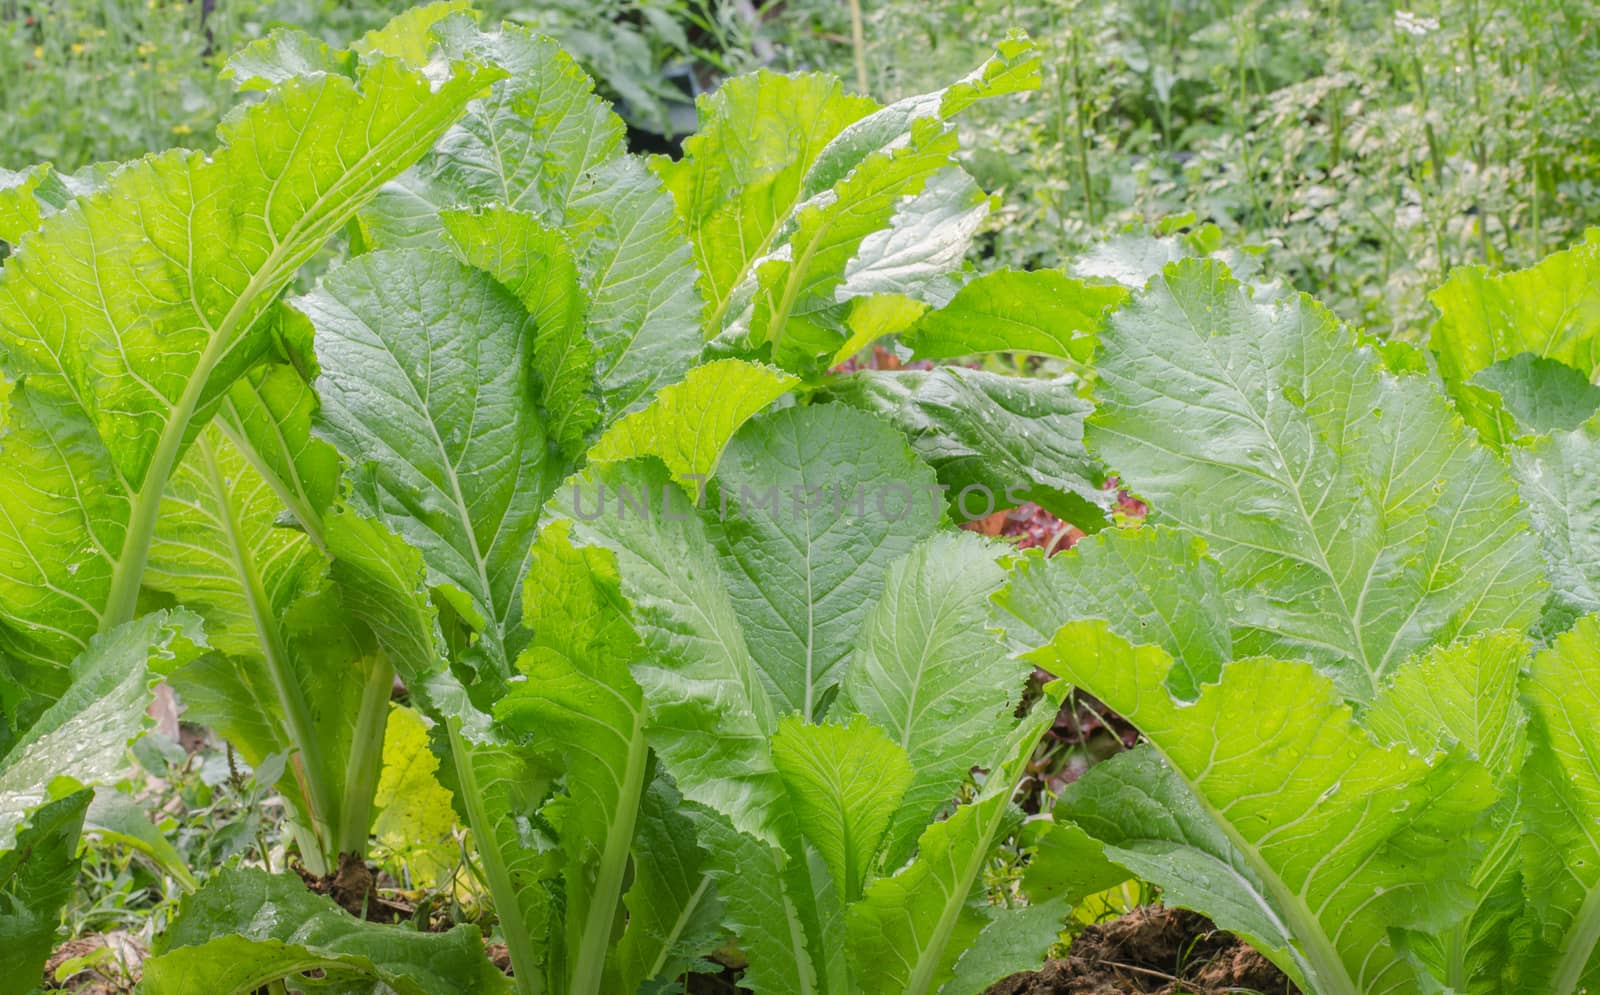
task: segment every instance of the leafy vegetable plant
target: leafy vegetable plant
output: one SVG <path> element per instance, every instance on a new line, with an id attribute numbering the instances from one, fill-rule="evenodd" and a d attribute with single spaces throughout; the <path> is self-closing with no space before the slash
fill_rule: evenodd
<path id="1" fill-rule="evenodd" d="M 666 984 L 731 939 L 749 962 L 747 985 L 772 992 L 973 992 L 1044 951 L 1062 909 L 989 910 L 982 875 L 992 848 L 1012 831 L 1011 797 L 1058 694 L 1017 718 L 1027 667 L 983 622 L 1005 576 L 998 546 L 951 531 L 946 489 L 984 482 L 985 416 L 1052 418 L 1074 462 L 1035 471 L 1027 447 L 1011 452 L 1024 488 L 1100 518 L 1099 475 L 1078 442 L 1087 408 L 1073 389 L 976 374 L 951 379 L 955 397 L 872 373 L 822 393 L 833 363 L 957 298 L 967 244 L 989 203 L 955 162 L 954 114 L 1036 84 L 1037 62 L 1022 38 L 949 89 L 882 108 L 825 77 L 762 74 L 733 81 L 702 103 L 703 127 L 678 163 L 627 156 L 621 124 L 555 44 L 516 27 L 487 31 L 448 2 L 418 9 L 342 51 L 282 30 L 235 55 L 229 73 L 251 98 L 224 126 L 217 156 L 171 153 L 110 171 L 76 200 L 44 168 L 7 183 L 4 239 L 17 247 L 0 274 L 7 487 L 0 624 L 6 714 L 4 894 L 25 916 L 0 925 L 25 979 L 48 951 L 90 782 L 115 771 L 157 678 L 255 765 L 286 761 L 299 858 L 352 912 L 370 911 L 371 891 L 338 892 L 367 850 L 396 675 L 423 716 L 513 967 L 511 980 L 489 969 L 468 926 L 439 937 L 357 919 L 288 878 L 227 871 L 190 896 L 145 969 L 142 991 L 249 990 L 316 970 L 329 981 L 368 979 L 400 991 L 612 992 Z"/>
<path id="2" fill-rule="evenodd" d="M 424 161 L 362 215 L 363 236 L 379 250 L 350 261 L 295 305 L 314 328 L 323 432 L 355 466 L 350 499 L 364 538 L 336 554 L 365 616 L 436 724 L 463 819 L 472 828 L 521 990 L 621 991 L 676 974 L 730 929 L 749 958 L 748 984 L 766 991 L 935 991 L 986 919 L 968 905 L 1041 722 L 1009 719 L 1024 673 L 1001 645 L 983 638 L 972 651 L 992 661 L 972 673 L 920 652 L 954 621 L 924 607 L 923 632 L 880 621 L 882 649 L 846 660 L 884 584 L 912 603 L 958 599 L 974 619 L 1003 573 L 982 544 L 933 543 L 943 512 L 934 477 L 890 426 L 868 414 L 811 405 L 750 419 L 819 374 L 821 360 L 847 346 L 851 296 L 837 290 L 878 239 L 956 203 L 967 216 L 984 206 L 951 159 L 946 114 L 1029 82 L 1027 48 L 1008 42 L 995 61 L 950 91 L 879 111 L 822 77 L 758 76 L 730 84 L 704 105 L 705 126 L 680 164 L 653 163 L 659 182 L 616 151 L 620 129 L 569 69 L 566 92 L 549 79 L 564 64 L 549 46 L 509 31 L 487 37 L 459 19 L 434 28 L 445 49 L 478 52 L 511 72 Z M 906 899 L 888 888 L 914 888 L 923 912 L 905 969 L 884 976 L 877 956 L 847 960 L 847 915 L 864 943 L 892 928 L 878 909 Z M 984 792 L 960 817 L 965 866 L 940 866 L 950 843 L 935 829 L 908 870 L 893 874 L 975 764 L 992 771 Z M 962 228 L 944 255 L 903 261 L 920 282 L 895 285 L 897 306 L 959 265 Z M 902 773 L 905 797 L 862 790 L 879 762 Z M 529 150 L 495 138 L 532 122 L 554 122 Z M 882 701 L 894 680 L 927 681 L 926 700 Z M 717 489 L 717 514 L 688 510 L 701 484 Z M 905 491 L 893 516 L 876 508 L 885 485 Z M 824 459 L 854 470 L 836 483 L 819 476 Z M 526 554 L 546 501 L 557 515 Z M 954 589 L 923 590 L 931 562 Z M 708 336 L 720 358 L 694 367 Z M 952 714 L 957 693 L 983 689 Z M 592 469 L 561 484 L 586 458 Z"/>
<path id="3" fill-rule="evenodd" d="M 176 151 L 79 177 L 37 169 L 0 180 L 0 409 L 0 952 L 0 988 L 28 987 L 51 948 L 85 824 L 131 840 L 145 833 L 91 791 L 121 770 L 156 682 L 281 784 L 304 877 L 247 868 L 176 877 L 189 893 L 139 982 L 151 994 L 321 987 L 580 994 L 668 990 L 714 953 L 758 993 L 960 995 L 1038 962 L 1077 899 L 1134 874 L 1248 939 L 1310 992 L 1576 992 L 1600 983 L 1596 659 L 1600 604 L 1589 481 L 1597 444 L 1595 238 L 1524 273 L 1461 272 L 1442 288 L 1429 350 L 1359 336 L 1310 300 L 1239 282 L 1203 233 L 1143 248 L 1119 240 L 1067 271 L 973 273 L 963 260 L 991 203 L 955 160 L 957 115 L 1037 85 L 1038 58 L 1020 37 L 950 88 L 881 106 L 822 75 L 740 77 L 700 102 L 702 125 L 677 161 L 626 154 L 621 123 L 554 43 L 516 27 L 487 30 L 451 0 L 412 11 L 343 51 L 279 30 L 228 63 L 243 96 L 212 156 Z M 422 798 L 449 798 L 431 818 L 464 828 L 465 897 L 508 951 L 510 976 L 492 967 L 473 924 L 437 934 L 379 921 L 366 856 L 375 830 L 387 843 Z M 1042 835 L 1022 834 L 1012 798 L 1070 682 L 1135 722 L 1146 741 L 1071 784 Z M 1091 534 L 1063 557 L 1021 556 L 952 524 L 1031 500 Z M 1048 357 L 1055 378 L 1017 378 L 966 366 L 835 372 L 844 361 L 887 339 L 902 359 L 947 361 L 996 352 Z M 987 870 L 1004 840 L 1037 840 L 1018 900 L 991 904 Z M 1109 470 L 1153 509 L 1143 527 L 1108 529 Z M 1024 701 L 1033 665 L 1063 677 Z"/>
<path id="4" fill-rule="evenodd" d="M 348 737 L 364 685 L 384 685 L 374 707 L 381 723 L 389 689 L 381 660 L 345 652 L 342 642 L 311 647 L 311 635 L 329 616 L 287 610 L 326 569 L 314 520 L 301 530 L 276 529 L 255 469 L 278 455 L 258 450 L 248 431 L 277 402 L 292 419 L 296 397 L 264 367 L 274 348 L 275 301 L 294 276 L 382 185 L 421 155 L 497 72 L 463 60 L 432 78 L 383 53 L 381 37 L 345 73 L 293 81 L 229 118 L 214 156 L 176 151 L 127 165 L 29 231 L 6 231 L 15 248 L 0 278 L 0 364 L 5 370 L 1 474 L 6 524 L 0 532 L 0 746 L 7 787 L 0 795 L 0 844 L 6 852 L 7 956 L 20 959 L 8 979 L 25 981 L 53 935 L 55 910 L 70 884 L 77 829 L 90 795 L 74 788 L 112 773 L 139 727 L 147 682 L 158 675 L 191 690 L 195 713 L 218 717 L 256 760 L 272 745 L 293 748 L 300 791 L 292 799 L 312 866 L 365 846 L 361 791 L 343 783 L 375 775 L 375 756 L 356 750 L 341 758 L 331 743 Z M 39 173 L 7 202 L 30 206 L 6 217 L 38 222 L 51 207 L 37 192 Z"/>
<path id="5" fill-rule="evenodd" d="M 1578 458 L 1593 409 L 1588 370 L 1561 365 L 1584 355 L 1598 327 L 1581 303 L 1593 292 L 1590 243 L 1520 274 L 1461 273 L 1436 295 L 1442 314 L 1431 339 L 1438 372 L 1422 351 L 1362 340 L 1305 298 L 1257 300 L 1213 261 L 1176 262 L 1111 317 L 1099 337 L 1089 446 L 1152 506 L 1150 527 L 1099 535 L 1054 562 L 1025 562 L 997 603 L 1009 632 L 1037 663 L 1099 697 L 1138 726 L 1148 743 L 1096 768 L 1066 791 L 1057 808 L 1059 840 L 1032 871 L 1042 896 L 1086 866 L 1085 832 L 1112 862 L 1162 887 L 1166 901 L 1197 909 L 1250 940 L 1308 992 L 1576 992 L 1596 983 L 1597 884 L 1586 841 L 1600 815 L 1592 788 L 1595 620 L 1574 552 L 1589 540 Z"/>

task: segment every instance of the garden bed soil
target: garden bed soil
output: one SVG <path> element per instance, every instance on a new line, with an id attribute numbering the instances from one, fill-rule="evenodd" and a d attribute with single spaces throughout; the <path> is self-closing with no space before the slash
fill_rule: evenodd
<path id="1" fill-rule="evenodd" d="M 68 991 L 81 995 L 124 995 L 132 990 L 141 975 L 143 962 L 148 953 L 143 941 L 129 932 L 117 930 L 109 933 L 84 936 L 62 943 L 52 954 L 45 965 L 42 978 L 42 989 L 46 991 Z M 75 973 L 57 979 L 56 975 L 67 962 L 80 958 L 88 958 L 103 948 L 109 948 L 111 955 L 105 961 L 95 962 Z"/>
<path id="2" fill-rule="evenodd" d="M 414 910 L 407 905 L 388 900 L 380 894 L 377 877 L 363 859 L 353 853 L 341 854 L 338 868 L 334 873 L 321 876 L 313 875 L 302 866 L 294 864 L 293 868 L 312 893 L 331 898 L 342 908 L 353 916 L 377 923 L 392 924 L 407 918 Z"/>
<path id="3" fill-rule="evenodd" d="M 1188 911 L 1157 906 L 1137 909 L 1117 920 L 1087 927 L 1073 942 L 1067 958 L 1049 961 L 1041 970 L 1014 975 L 990 989 L 988 995 L 1218 995 L 1253 991 L 1262 995 L 1297 995 L 1298 991 L 1284 974 L 1253 949 L 1230 934 L 1218 931 L 1206 918 Z"/>

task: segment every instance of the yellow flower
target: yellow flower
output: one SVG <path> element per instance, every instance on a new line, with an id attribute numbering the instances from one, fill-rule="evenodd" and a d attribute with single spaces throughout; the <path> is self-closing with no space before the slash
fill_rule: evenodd
<path id="1" fill-rule="evenodd" d="M 33 55 L 35 59 L 42 59 L 44 56 L 44 50 L 42 46 L 35 46 L 33 50 Z"/>
<path id="2" fill-rule="evenodd" d="M 73 43 L 70 47 L 72 54 L 76 55 L 80 55 L 84 53 L 86 49 L 85 45 L 81 43 Z"/>
<path id="3" fill-rule="evenodd" d="M 142 57 L 147 57 L 153 54 L 158 50 L 156 45 L 149 43 L 142 43 L 137 48 L 138 55 Z"/>
<path id="4" fill-rule="evenodd" d="M 172 133 L 176 135 L 187 135 L 192 133 L 192 127 L 185 123 L 182 123 L 171 126 Z"/>

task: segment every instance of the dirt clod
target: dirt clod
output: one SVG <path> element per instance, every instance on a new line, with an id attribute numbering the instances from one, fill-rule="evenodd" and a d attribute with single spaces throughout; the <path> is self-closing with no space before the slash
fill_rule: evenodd
<path id="1" fill-rule="evenodd" d="M 1262 995 L 1296 995 L 1297 990 L 1277 968 L 1237 938 L 1218 930 L 1203 916 L 1184 910 L 1153 906 L 1138 909 L 1114 921 L 1089 927 L 1075 939 L 1066 959 L 1049 961 L 1042 970 L 1014 975 L 990 989 L 989 995 L 1222 995 L 1226 993 L 1256 992 Z"/>
<path id="2" fill-rule="evenodd" d="M 502 943 L 490 943 L 485 947 L 486 956 L 501 972 L 507 975 L 512 975 L 513 971 L 508 945 Z"/>
<path id="3" fill-rule="evenodd" d="M 351 852 L 340 855 L 339 868 L 331 875 L 316 876 L 297 865 L 293 867 L 311 891 L 333 899 L 339 906 L 352 915 L 374 922 L 393 923 L 407 917 L 412 910 L 407 906 L 387 900 L 380 895 L 375 875 L 361 857 Z"/>

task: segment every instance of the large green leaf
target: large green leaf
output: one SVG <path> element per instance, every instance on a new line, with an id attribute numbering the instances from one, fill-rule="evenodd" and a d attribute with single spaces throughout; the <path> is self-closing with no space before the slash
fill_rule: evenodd
<path id="1" fill-rule="evenodd" d="M 1536 617 L 1544 592 L 1537 552 L 1507 471 L 1461 424 L 1435 386 L 1418 376 L 1385 373 L 1374 352 L 1308 299 L 1296 297 L 1262 305 L 1215 262 L 1186 259 L 1112 316 L 1097 359 L 1099 408 L 1088 424 L 1089 447 L 1151 504 L 1151 517 L 1201 535 L 1222 567 L 1239 652 L 1309 658 L 1334 676 L 1343 693 L 1364 700 L 1407 655 L 1486 629 L 1523 626 Z"/>
<path id="2" fill-rule="evenodd" d="M 995 560 L 1001 549 L 970 533 L 939 533 L 890 566 L 883 593 L 863 622 L 857 653 L 848 661 L 837 713 L 864 715 L 907 752 L 915 775 L 895 814 L 883 850 L 885 867 L 899 866 L 928 822 L 947 804 L 973 767 L 987 762 L 1015 724 L 1014 713 L 1029 668 L 986 629 L 989 599 L 1004 584 L 1005 572 Z"/>
<path id="3" fill-rule="evenodd" d="M 1307 665 L 1258 658 L 1234 661 L 1192 703 L 1176 699 L 1165 688 L 1173 658 L 1159 646 L 1132 646 L 1101 621 L 1068 623 L 1032 659 L 1095 695 L 1139 727 L 1151 745 L 1095 768 L 1068 791 L 1060 810 L 1106 843 L 1107 855 L 1141 877 L 1162 886 L 1167 901 L 1204 912 L 1222 927 L 1244 935 L 1302 986 L 1321 995 L 1358 995 L 1419 990 L 1417 967 L 1395 941 L 1395 930 L 1441 931 L 1458 923 L 1472 908 L 1471 880 L 1488 834 L 1483 814 L 1497 799 L 1492 777 L 1459 748 L 1429 761 L 1401 746 L 1379 747 L 1354 721 L 1332 683 Z"/>
<path id="4" fill-rule="evenodd" d="M 709 337 L 730 330 L 745 349 L 770 344 L 773 359 L 786 367 L 835 350 L 844 337 L 842 314 L 826 314 L 848 298 L 882 292 L 948 299 L 947 273 L 956 269 L 987 206 L 972 182 L 950 167 L 954 141 L 944 122 L 976 101 L 1038 86 L 1038 57 L 1029 41 L 1013 38 L 1001 44 L 993 58 L 949 89 L 911 97 L 882 109 L 866 98 L 847 96 L 837 80 L 820 76 L 780 76 L 764 72 L 731 81 L 700 102 L 700 133 L 686 140 L 681 161 L 655 163 L 686 223 L 707 298 L 705 324 Z"/>
<path id="5" fill-rule="evenodd" d="M 1092 405 L 1078 394 L 1076 381 L 1018 378 L 958 367 L 944 367 L 929 371 L 859 372 L 829 382 L 829 392 L 844 403 L 875 412 L 902 430 L 919 456 L 935 468 L 957 514 L 969 520 L 1030 500 L 1089 532 L 1103 524 L 1111 495 L 1100 487 L 1104 473 L 1083 445 L 1083 426 Z"/>
<path id="6" fill-rule="evenodd" d="M 316 985 L 380 982 L 403 995 L 439 995 L 466 991 L 492 993 L 509 990 L 507 979 L 484 956 L 480 935 L 472 926 L 459 926 L 440 934 L 364 922 L 339 909 L 331 900 L 313 894 L 296 878 L 247 869 L 223 870 L 200 891 L 184 900 L 172 925 L 158 940 L 137 991 L 151 995 L 180 995 L 200 991 L 231 995 L 252 992 L 275 980 L 286 979 L 291 986 L 314 983 L 304 975 L 317 971 Z"/>
<path id="7" fill-rule="evenodd" d="M 442 22 L 437 31 L 445 52 L 469 55 L 506 71 L 487 99 L 478 101 L 415 169 L 383 191 L 362 217 L 367 237 L 381 247 L 437 247 L 452 209 L 493 207 L 510 214 L 525 214 L 562 231 L 575 257 L 587 297 L 586 332 L 594 353 L 584 372 L 597 378 L 600 407 L 609 418 L 632 408 L 661 384 L 680 380 L 701 348 L 700 304 L 689 246 L 665 188 L 638 160 L 622 152 L 622 123 L 592 91 L 592 83 L 557 44 L 522 28 L 506 27 L 494 34 L 479 34 L 465 17 Z"/>
<path id="8" fill-rule="evenodd" d="M 532 214 L 499 208 L 476 211 L 449 211 L 442 215 L 446 235 L 458 255 L 469 264 L 490 273 L 517 297 L 532 319 L 536 330 L 532 345 L 533 368 L 538 378 L 540 405 L 547 416 L 548 432 L 557 448 L 570 459 L 581 454 L 583 440 L 600 418 L 597 400 L 592 395 L 595 359 L 582 322 L 586 301 L 580 286 L 576 263 L 564 237 L 558 231 L 545 227 Z"/>
<path id="9" fill-rule="evenodd" d="M 1536 532 L 1550 581 L 1550 600 L 1546 610 L 1545 629 L 1560 631 L 1578 615 L 1600 611 L 1600 506 L 1595 502 L 1600 493 L 1600 425 L 1591 420 L 1575 429 L 1534 439 L 1510 451 L 1512 467 Z"/>
<path id="10" fill-rule="evenodd" d="M 705 526 L 658 464 L 633 462 L 600 465 L 559 493 L 556 507 L 571 518 L 571 535 L 580 545 L 610 550 L 643 650 L 632 672 L 646 694 L 650 740 L 686 797 L 715 809 L 704 813 L 700 831 L 724 834 L 707 841 L 715 866 L 710 868 L 736 925 L 748 934 L 753 956 L 759 950 L 757 977 L 809 976 L 806 913 L 793 904 L 808 893 L 784 872 L 781 843 L 794 837 L 783 787 L 771 757 L 769 740 L 776 727 L 775 711 L 750 656 L 734 607 L 720 583 L 721 567 Z M 628 510 L 619 499 L 623 489 L 645 497 L 649 510 Z M 604 492 L 619 496 L 618 508 L 586 514 Z M 811 991 L 811 987 L 769 981 L 770 991 Z M 791 897 L 773 904 L 774 893 Z M 751 886 L 766 881 L 764 892 Z"/>
<path id="11" fill-rule="evenodd" d="M 700 317 L 703 306 L 691 249 L 666 188 L 637 158 L 623 156 L 591 171 L 568 205 L 566 219 L 578 245 L 578 256 L 590 298 L 586 330 L 597 351 L 596 373 L 606 412 L 612 416 L 637 408 L 661 386 L 682 380 L 702 348 Z"/>
<path id="12" fill-rule="evenodd" d="M 89 785 L 118 777 L 129 765 L 128 745 L 144 731 L 151 687 L 161 678 L 195 657 L 205 646 L 197 618 L 185 611 L 153 613 L 91 638 L 86 651 L 72 663 L 70 688 L 0 758 L 0 851 L 10 848 L 27 813 L 50 798 L 57 781 Z"/>
<path id="13" fill-rule="evenodd" d="M 1159 645 L 1175 658 L 1168 685 L 1180 698 L 1193 699 L 1201 684 L 1213 681 L 1233 653 L 1222 583 L 1217 562 L 1206 555 L 1204 541 L 1169 528 L 1150 526 L 1108 531 L 1081 541 L 1064 553 L 1047 560 L 1038 552 L 1027 553 L 1013 565 L 1006 586 L 996 594 L 997 620 L 1019 652 L 1047 644 L 1065 621 L 1088 618 L 1104 619 L 1112 630 L 1132 642 Z"/>
<path id="14" fill-rule="evenodd" d="M 956 212 L 984 203 L 976 188 L 953 170 L 952 158 L 959 145 L 956 134 L 933 121 L 919 121 L 911 127 L 909 140 L 868 156 L 832 188 L 798 205 L 781 246 L 755 263 L 752 282 L 734 293 L 738 307 L 749 297 L 749 313 L 736 315 L 729 328 L 750 347 L 768 346 L 774 362 L 788 369 L 802 368 L 818 356 L 834 354 L 848 336 L 841 303 L 852 296 L 878 291 L 902 294 L 915 289 L 922 266 L 898 258 L 904 251 L 894 244 L 872 246 L 868 241 L 878 234 L 924 248 L 942 241 L 928 228 L 930 208 L 923 205 L 903 231 L 887 231 L 898 216 L 912 210 L 926 196 L 941 194 L 938 208 L 953 200 Z M 948 253 L 934 273 L 958 268 L 971 234 L 969 227 Z M 935 185 L 934 177 L 947 168 L 963 182 Z M 888 258 L 869 258 L 875 252 Z"/>
<path id="15" fill-rule="evenodd" d="M 526 744 L 505 741 L 452 668 L 438 607 L 431 598 L 422 554 L 377 522 L 343 511 L 329 519 L 330 546 L 335 555 L 332 571 L 349 612 L 368 627 L 401 676 L 419 709 L 433 721 L 432 734 L 440 761 L 436 777 L 450 789 L 454 805 L 474 835 L 514 962 L 530 978 L 540 962 L 533 949 L 534 938 L 547 935 L 548 903 L 540 882 L 548 875 L 541 856 L 548 840 L 534 830 L 534 820 L 547 795 L 552 775 L 548 761 Z M 499 682 L 492 677 L 484 682 L 493 692 Z"/>
<path id="16" fill-rule="evenodd" d="M 532 321 L 514 297 L 488 275 L 439 252 L 398 250 L 358 256 L 327 276 L 320 288 L 295 302 L 315 326 L 321 430 L 351 462 L 352 497 L 360 511 L 379 520 L 422 552 L 431 584 L 445 590 L 453 607 L 483 633 L 479 648 L 492 673 L 508 676 L 518 640 L 522 575 L 539 508 L 555 482 L 531 374 Z"/>
<path id="17" fill-rule="evenodd" d="M 811 725 L 792 715 L 783 721 L 773 739 L 773 756 L 802 832 L 818 850 L 832 876 L 835 892 L 847 902 L 858 898 L 872 861 L 913 773 L 905 750 L 859 714 L 847 725 L 832 723 Z"/>
<path id="18" fill-rule="evenodd" d="M 1057 682 L 985 762 L 989 770 L 977 795 L 946 820 L 933 823 L 919 837 L 916 859 L 892 877 L 881 878 L 869 885 L 863 900 L 849 908 L 851 961 L 860 990 L 871 995 L 917 995 L 943 990 L 963 953 L 970 947 L 988 948 L 991 944 L 978 939 L 991 921 L 986 909 L 972 902 L 974 890 L 982 890 L 982 872 L 1006 818 L 1009 804 L 1040 737 L 1054 720 L 1065 688 Z M 1058 930 L 1059 919 L 1053 916 L 1027 924 L 1040 950 Z M 1022 922 L 1001 918 L 1002 929 L 1022 927 Z"/>
<path id="19" fill-rule="evenodd" d="M 77 654 L 90 634 L 128 620 L 136 607 L 149 536 L 167 477 L 234 381 L 261 359 L 270 342 L 263 316 L 294 275 L 386 180 L 412 163 L 498 73 L 462 64 L 437 80 L 392 60 L 375 60 L 354 79 L 326 74 L 287 81 L 223 122 L 214 154 L 177 151 L 144 159 L 112 174 L 100 192 L 81 198 L 43 222 L 0 273 L 0 365 L 21 384 L 0 469 L 7 523 L 0 531 L 1 654 L 49 668 Z M 60 692 L 45 681 L 42 694 Z"/>
<path id="20" fill-rule="evenodd" d="M 439 210 L 494 204 L 535 214 L 551 225 L 562 225 L 568 205 L 582 185 L 586 173 L 621 153 L 624 124 L 593 91 L 593 83 L 555 41 L 511 24 L 493 32 L 481 32 L 471 17 L 457 16 L 441 20 L 432 31 L 445 56 L 499 67 L 505 74 L 404 178 L 384 191 L 362 215 L 363 223 L 373 241 L 381 247 L 425 246 L 439 233 Z"/>
<path id="21" fill-rule="evenodd" d="M 663 384 L 684 373 L 701 346 L 693 317 L 679 299 L 683 274 L 675 273 L 674 258 L 687 256 L 687 248 L 664 226 L 672 216 L 662 194 L 652 198 L 644 187 L 652 182 L 634 160 L 618 160 L 608 166 L 620 185 L 608 191 L 633 198 L 620 209 L 641 212 L 640 216 L 617 216 L 606 203 L 596 202 L 580 229 L 557 230 L 545 227 L 532 214 L 495 207 L 469 212 L 451 210 L 441 215 L 449 239 L 462 259 L 492 274 L 516 294 L 538 325 L 533 354 L 544 408 L 550 415 L 551 433 L 569 458 L 578 458 L 591 431 L 604 420 L 615 418 Z M 655 230 L 650 249 L 628 243 L 640 225 Z M 586 285 L 601 295 L 591 305 Z M 585 254 L 574 256 L 574 242 Z"/>
<path id="22" fill-rule="evenodd" d="M 61 911 L 76 885 L 80 862 L 77 855 L 80 834 L 91 795 L 90 791 L 78 791 L 42 805 L 31 813 L 26 823 L 11 826 L 12 838 L 6 849 L 0 849 L 0 993 L 15 995 L 36 990 L 45 964 L 58 939 Z"/>
<path id="23" fill-rule="evenodd" d="M 1567 995 L 1600 986 L 1600 850 L 1594 830 L 1600 815 L 1600 691 L 1593 677 L 1600 666 L 1600 618 L 1589 615 L 1533 660 L 1526 693 L 1532 720 L 1523 786 L 1523 871 L 1530 909 L 1533 944 L 1525 954 L 1520 991 Z"/>
<path id="24" fill-rule="evenodd" d="M 552 508 L 570 521 L 573 544 L 610 549 L 644 651 L 631 669 L 647 702 L 650 741 L 685 796 L 727 817 L 740 832 L 771 845 L 778 845 L 778 824 L 785 817 L 783 787 L 772 764 L 768 740 L 776 729 L 778 713 L 751 654 L 737 610 L 722 580 L 722 568 L 705 523 L 657 463 L 636 461 L 598 465 L 560 488 Z M 644 506 L 623 501 L 629 494 L 643 500 Z"/>
<path id="25" fill-rule="evenodd" d="M 1475 903 L 1469 918 L 1450 929 L 1407 935 L 1406 945 L 1439 983 L 1456 992 L 1489 995 L 1507 990 L 1516 974 L 1511 955 L 1524 908 L 1519 840 L 1523 832 L 1518 785 L 1527 745 L 1525 714 L 1520 704 L 1521 678 L 1530 651 L 1526 638 L 1503 630 L 1434 650 L 1403 667 L 1363 718 L 1363 724 L 1379 741 L 1402 743 L 1421 758 L 1443 753 L 1457 744 L 1478 759 L 1494 780 L 1499 799 L 1490 814 L 1491 839 L 1470 879 Z"/>
<path id="26" fill-rule="evenodd" d="M 953 295 L 966 251 L 988 208 L 987 199 L 953 161 L 958 139 L 947 120 L 976 101 L 1038 86 L 1038 58 L 1029 41 L 1008 39 L 982 67 L 947 90 L 911 97 L 870 113 L 830 85 L 823 96 L 812 80 L 758 75 L 728 101 L 711 100 L 703 107 L 705 144 L 687 143 L 683 161 L 661 167 L 700 252 L 701 271 L 708 275 L 707 335 L 722 337 L 719 346 L 767 356 L 782 367 L 811 373 L 819 358 L 834 355 L 851 338 L 850 300 L 882 293 L 943 305 Z M 797 102 L 773 109 L 765 101 L 786 95 Z M 733 158 L 731 163 L 707 164 L 704 159 L 717 152 Z M 738 237 L 739 252 L 725 250 L 732 237 Z M 736 144 L 723 135 L 724 130 L 739 132 Z M 760 161 L 768 155 L 779 169 Z"/>
<path id="27" fill-rule="evenodd" d="M 1578 370 L 1591 380 L 1600 363 L 1600 231 L 1590 231 L 1582 242 L 1566 252 L 1553 253 L 1528 269 L 1498 274 L 1477 266 L 1460 267 L 1429 297 L 1441 314 L 1430 331 L 1429 344 L 1438 357 L 1438 368 L 1470 423 L 1492 444 L 1515 436 L 1515 426 L 1497 407 L 1492 393 L 1469 384 L 1481 370 L 1526 353 L 1553 359 Z"/>
<path id="28" fill-rule="evenodd" d="M 684 141 L 682 158 L 674 162 L 658 159 L 653 166 L 674 198 L 686 226 L 705 299 L 705 327 L 711 335 L 722 329 L 737 287 L 751 275 L 757 262 L 775 247 L 781 228 L 805 195 L 801 186 L 809 169 L 829 142 L 847 125 L 877 109 L 869 98 L 848 96 L 835 78 L 819 75 L 781 76 L 764 71 L 731 80 L 699 101 L 700 129 Z"/>
<path id="29" fill-rule="evenodd" d="M 1087 362 L 1094 353 L 1096 337 L 1107 311 L 1125 301 L 1129 293 L 1120 286 L 1091 284 L 1051 269 L 1028 272 L 1002 270 L 983 275 L 964 286 L 946 306 L 922 317 L 905 335 L 918 358 L 954 358 L 986 352 L 1019 352 Z"/>
<path id="30" fill-rule="evenodd" d="M 691 479 L 702 485 L 717 463 L 727 443 L 744 422 L 782 396 L 798 382 L 795 377 L 761 364 L 726 358 L 698 366 L 680 382 L 662 389 L 648 406 L 614 423 L 587 454 L 590 460 L 600 462 L 626 460 L 642 456 L 654 456 L 662 460 L 679 483 L 689 488 Z M 699 486 L 690 487 L 698 494 Z"/>
<path id="31" fill-rule="evenodd" d="M 288 82 L 247 112 L 230 117 L 218 133 L 223 147 L 212 157 L 180 152 L 152 158 L 116 174 L 105 193 L 77 203 L 51 220 L 7 267 L 0 307 L 13 369 L 27 373 L 34 388 L 72 397 L 94 421 L 122 478 L 139 488 L 152 463 L 172 458 L 197 412 L 205 410 L 263 347 L 254 322 L 295 272 L 385 179 L 421 153 L 494 75 L 480 69 L 458 72 L 437 89 L 422 75 L 393 62 L 379 62 L 358 83 L 332 75 Z"/>
<path id="32" fill-rule="evenodd" d="M 885 567 L 934 530 L 943 509 L 934 497 L 934 477 L 882 420 L 837 405 L 785 409 L 753 420 L 728 445 L 715 478 L 716 532 L 728 593 L 739 616 L 753 659 L 776 709 L 816 722 L 839 685 L 845 660 L 858 642 L 860 627 L 883 587 Z"/>

